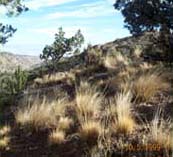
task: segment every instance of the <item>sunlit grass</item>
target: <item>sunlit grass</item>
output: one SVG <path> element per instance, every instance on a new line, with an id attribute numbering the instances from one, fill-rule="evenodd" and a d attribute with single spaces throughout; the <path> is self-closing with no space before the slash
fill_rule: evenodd
<path id="1" fill-rule="evenodd" d="M 110 107 L 110 111 L 111 115 L 114 115 L 112 125 L 112 130 L 117 133 L 123 133 L 128 134 L 132 132 L 135 128 L 135 124 L 136 126 L 134 119 L 132 115 L 132 110 L 131 97 L 131 93 L 129 92 L 125 93 L 121 93 L 116 96 L 112 101 Z"/>
<path id="2" fill-rule="evenodd" d="M 62 144 L 65 140 L 65 132 L 61 130 L 57 129 L 53 131 L 49 136 L 49 142 L 51 145 L 56 144 Z"/>
<path id="3" fill-rule="evenodd" d="M 101 107 L 101 102 L 102 104 L 103 97 L 100 92 L 98 92 L 96 87 L 95 86 L 91 86 L 89 83 L 85 82 L 81 82 L 80 85 L 81 86 L 77 88 L 76 93 L 76 109 L 78 118 L 81 122 L 81 120 L 86 120 L 91 118 L 92 117 L 96 116 L 99 112 Z"/>
<path id="4" fill-rule="evenodd" d="M 164 90 L 168 89 L 169 85 L 165 81 L 160 74 L 155 72 L 156 73 L 145 73 L 136 78 L 133 83 L 133 92 L 136 101 L 148 101 L 160 91 L 164 91 Z"/>

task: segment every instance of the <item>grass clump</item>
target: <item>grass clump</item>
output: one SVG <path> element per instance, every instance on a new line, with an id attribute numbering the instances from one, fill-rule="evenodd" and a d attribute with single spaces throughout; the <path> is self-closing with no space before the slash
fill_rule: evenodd
<path id="1" fill-rule="evenodd" d="M 3 150 L 8 148 L 9 147 L 10 139 L 9 134 L 11 130 L 11 127 L 7 125 L 6 125 L 1 128 L 0 129 L 0 150 Z"/>
<path id="2" fill-rule="evenodd" d="M 89 144 L 96 144 L 99 136 L 101 135 L 102 131 L 102 127 L 100 123 L 101 122 L 96 121 L 98 122 L 91 120 L 90 120 L 83 122 L 81 125 L 80 133 L 80 137 L 84 140 Z"/>
<path id="3" fill-rule="evenodd" d="M 166 121 L 163 117 L 162 111 L 160 108 L 156 113 L 153 120 L 151 122 L 149 126 L 150 143 L 151 142 L 153 142 L 157 144 L 162 148 L 167 148 L 171 149 L 173 147 L 172 143 L 171 130 L 172 127 L 170 119 L 166 119 Z"/>
<path id="4" fill-rule="evenodd" d="M 61 130 L 57 129 L 53 131 L 49 136 L 49 142 L 51 145 L 58 144 L 62 144 L 65 140 L 65 132 Z"/>
<path id="5" fill-rule="evenodd" d="M 60 117 L 59 121 L 58 122 L 58 128 L 61 130 L 65 130 L 63 131 L 70 129 L 70 127 L 73 123 L 73 120 L 71 118 L 65 117 Z"/>
<path id="6" fill-rule="evenodd" d="M 121 53 L 119 52 L 114 55 L 107 55 L 104 60 L 104 64 L 106 68 L 114 70 L 118 68 L 123 68 L 128 65 L 129 65 L 129 63 L 128 58 L 124 55 Z"/>
<path id="7" fill-rule="evenodd" d="M 15 116 L 16 122 L 22 125 L 26 125 L 29 124 L 30 126 L 38 129 L 39 128 L 51 128 L 52 126 L 56 126 L 58 122 L 58 118 L 64 114 L 65 106 L 66 103 L 64 99 L 60 99 L 57 101 L 49 102 L 44 99 L 41 103 L 37 99 L 31 106 L 30 104 L 25 106 L 26 107 L 18 108 L 18 109 L 15 114 Z"/>
<path id="8" fill-rule="evenodd" d="M 76 93 L 76 107 L 77 115 L 79 120 L 86 120 L 91 118 L 92 117 L 97 116 L 100 110 L 103 97 L 100 93 L 101 92 L 98 92 L 96 87 L 95 86 L 91 86 L 89 83 L 85 82 L 81 82 L 79 88 L 77 88 Z"/>
<path id="9" fill-rule="evenodd" d="M 162 91 L 167 89 L 169 87 L 168 83 L 166 83 L 160 74 L 155 72 L 156 73 L 145 73 L 141 75 L 135 80 L 134 79 L 133 86 L 133 93 L 135 97 L 135 101 L 139 102 L 148 101 L 160 91 L 162 90 Z"/>
<path id="10" fill-rule="evenodd" d="M 117 95 L 111 103 L 110 112 L 110 113 L 115 116 L 112 118 L 114 118 L 112 126 L 113 131 L 117 132 L 118 133 L 122 133 L 127 134 L 132 133 L 135 127 L 135 122 L 132 116 L 132 110 L 131 97 L 131 93 L 129 92 L 125 93 L 121 93 Z M 114 106 L 115 105 L 117 106 Z"/>
<path id="11" fill-rule="evenodd" d="M 6 125 L 1 128 L 0 129 L 0 136 L 2 136 L 6 135 L 11 131 L 11 127 L 7 125 Z"/>
<path id="12" fill-rule="evenodd" d="M 6 149 L 7 148 L 10 141 L 10 138 L 6 136 L 2 138 L 0 138 L 0 150 Z"/>
<path id="13" fill-rule="evenodd" d="M 65 81 L 63 82 L 67 81 L 67 82 L 69 81 L 74 82 L 75 78 L 75 75 L 74 74 L 70 72 L 66 72 L 62 73 L 63 72 L 56 72 L 58 73 L 49 74 L 42 76 L 44 77 L 34 79 L 34 84 L 39 85 L 49 84 L 54 83 L 61 81 Z"/>

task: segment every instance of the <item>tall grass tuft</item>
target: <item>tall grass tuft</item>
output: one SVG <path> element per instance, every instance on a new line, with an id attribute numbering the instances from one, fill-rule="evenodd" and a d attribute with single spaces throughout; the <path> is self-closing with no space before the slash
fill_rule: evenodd
<path id="1" fill-rule="evenodd" d="M 18 109 L 15 114 L 15 116 L 16 122 L 22 125 L 28 125 L 29 123 L 29 126 L 39 129 L 40 128 L 49 128 L 57 125 L 58 123 L 58 119 L 65 114 L 65 110 L 66 102 L 64 99 L 61 99 L 57 101 L 49 102 L 48 102 L 45 97 L 41 103 L 40 102 L 39 100 L 35 100 L 33 104 L 27 104 L 26 106 L 19 108 Z"/>
<path id="2" fill-rule="evenodd" d="M 135 100 L 138 102 L 144 101 L 148 101 L 160 91 L 165 90 L 169 87 L 168 83 L 166 83 L 160 74 L 156 72 L 152 73 L 145 73 L 141 75 L 135 80 L 134 79 L 133 88 L 133 93 L 135 97 Z"/>
<path id="3" fill-rule="evenodd" d="M 88 82 L 81 82 L 79 88 L 77 88 L 76 93 L 76 108 L 78 119 L 81 120 L 85 121 L 91 118 L 92 117 L 96 117 L 99 112 L 101 107 L 102 99 L 103 101 L 103 96 L 98 92 L 96 87 L 95 86 L 91 86 Z"/>
<path id="4" fill-rule="evenodd" d="M 84 140 L 90 145 L 96 144 L 98 139 L 102 132 L 102 127 L 99 121 L 95 122 L 97 121 L 91 120 L 90 120 L 83 122 L 81 125 L 80 133 L 80 137 Z"/>
<path id="5" fill-rule="evenodd" d="M 132 133 L 135 127 L 135 123 L 134 119 L 132 115 L 132 110 L 131 97 L 131 93 L 129 92 L 125 93 L 121 92 L 123 93 L 117 94 L 117 95 L 111 103 L 110 110 L 110 112 L 113 116 L 114 114 L 112 128 L 114 132 L 127 134 Z"/>
<path id="6" fill-rule="evenodd" d="M 172 125 L 171 124 L 171 120 L 169 118 L 165 120 L 163 117 L 163 113 L 161 109 L 158 109 L 155 115 L 153 120 L 152 120 L 150 125 L 149 126 L 149 133 L 151 137 L 150 138 L 151 142 L 157 143 L 160 147 L 165 148 L 169 148 L 170 150 L 172 146 L 173 147 L 171 139 L 172 139 L 171 134 L 171 129 Z"/>
<path id="7" fill-rule="evenodd" d="M 49 142 L 51 145 L 58 144 L 62 144 L 65 140 L 65 132 L 61 130 L 57 129 L 53 131 L 49 136 Z"/>

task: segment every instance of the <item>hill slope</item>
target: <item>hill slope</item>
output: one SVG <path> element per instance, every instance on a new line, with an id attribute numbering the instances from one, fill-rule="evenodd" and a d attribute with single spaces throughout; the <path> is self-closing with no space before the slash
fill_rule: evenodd
<path id="1" fill-rule="evenodd" d="M 162 63 L 153 61 L 147 53 L 156 53 L 161 51 L 152 41 L 156 39 L 156 34 L 148 33 L 142 36 L 119 39 L 102 45 L 97 45 L 86 50 L 80 55 L 64 59 L 57 63 L 56 67 L 56 71 L 51 71 L 50 67 L 39 67 L 33 70 L 34 77 L 30 79 L 24 91 L 15 96 L 16 102 L 4 106 L 0 130 L 0 151 L 3 157 L 63 157 L 95 157 L 93 156 L 102 157 L 133 156 L 140 157 L 148 154 L 152 157 L 161 156 L 171 156 L 173 146 L 172 142 L 173 100 L 173 69 L 167 66 Z M 139 52 L 135 52 L 138 45 L 141 48 Z M 151 60 L 146 59 L 147 54 Z"/>
<path id="2" fill-rule="evenodd" d="M 19 55 L 14 54 L 5 52 L 1 52 L 0 55 L 0 72 L 9 71 L 13 71 L 17 66 L 21 66 L 23 70 L 24 69 L 29 69 L 41 63 L 41 59 L 40 61 L 39 57 L 35 56 Z"/>

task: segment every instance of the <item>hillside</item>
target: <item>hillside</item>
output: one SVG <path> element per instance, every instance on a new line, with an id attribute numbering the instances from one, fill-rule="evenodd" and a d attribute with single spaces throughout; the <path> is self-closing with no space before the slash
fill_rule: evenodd
<path id="1" fill-rule="evenodd" d="M 139 157 L 148 156 L 152 157 L 163 156 L 171 156 L 173 145 L 172 141 L 173 117 L 173 68 L 162 61 L 154 61 L 155 57 L 159 58 L 159 53 L 163 53 L 154 42 L 157 40 L 157 33 L 150 32 L 137 37 L 128 37 L 100 45 L 91 46 L 79 55 L 61 60 L 53 71 L 48 67 L 38 67 L 30 71 L 30 79 L 23 90 L 16 94 L 14 99 L 12 99 L 15 103 L 10 104 L 3 110 L 2 121 L 2 125 L 0 129 L 0 147 L 3 157 L 88 157 L 130 157 L 134 156 Z"/>
<path id="2" fill-rule="evenodd" d="M 148 55 L 149 56 L 153 55 L 158 56 L 158 54 L 162 53 L 162 51 L 159 47 L 159 33 L 156 31 L 152 31 L 154 32 L 144 32 L 142 35 L 125 37 L 126 38 L 117 39 L 113 41 L 109 42 L 106 43 L 101 45 L 97 45 L 93 46 L 94 49 L 101 50 L 104 55 L 108 54 L 106 53 L 110 53 L 114 52 L 119 51 L 126 55 L 132 56 L 135 49 L 137 48 L 141 49 L 143 57 Z"/>
<path id="3" fill-rule="evenodd" d="M 40 59 L 38 59 L 40 58 L 35 56 L 19 55 L 5 52 L 1 52 L 0 55 L 0 72 L 9 71 L 14 71 L 14 69 L 15 69 L 19 66 L 23 67 L 21 68 L 24 69 L 29 69 L 41 63 Z"/>

